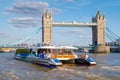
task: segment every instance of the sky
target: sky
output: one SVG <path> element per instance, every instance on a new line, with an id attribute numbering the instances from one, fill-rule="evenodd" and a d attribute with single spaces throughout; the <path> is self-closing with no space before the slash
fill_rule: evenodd
<path id="1" fill-rule="evenodd" d="M 92 17 L 96 16 L 97 11 L 100 10 L 101 14 L 106 16 L 106 27 L 107 27 L 111 30 L 118 35 L 120 34 L 120 10 L 120 1 L 118 0 L 0 0 L 0 44 L 11 44 L 19 41 L 24 39 L 34 33 L 38 28 L 42 26 L 41 22 L 42 16 L 45 11 L 45 9 L 48 9 L 51 13 L 52 11 L 53 22 L 71 22 L 75 21 L 80 22 L 91 22 Z M 85 46 L 91 44 L 92 44 L 92 29 L 89 27 L 65 27 L 54 27 L 52 32 L 53 38 L 52 39 L 53 44 L 62 45 L 78 45 Z M 38 34 L 31 38 L 29 41 L 25 42 L 26 43 L 41 43 L 42 41 L 42 29 Z M 106 39 L 106 42 L 110 41 Z"/>

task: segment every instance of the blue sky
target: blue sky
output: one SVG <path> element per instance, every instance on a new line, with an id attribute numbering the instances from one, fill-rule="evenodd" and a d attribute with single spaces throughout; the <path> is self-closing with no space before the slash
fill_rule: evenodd
<path id="1" fill-rule="evenodd" d="M 101 12 L 101 14 L 106 16 L 107 22 L 107 27 L 118 35 L 120 34 L 120 10 L 120 1 L 118 0 L 0 0 L 0 44 L 10 44 L 16 42 L 25 38 L 36 31 L 40 26 L 41 28 L 41 20 L 42 14 L 43 14 L 45 9 L 47 8 L 51 11 L 52 11 L 53 18 L 53 22 L 70 22 L 74 21 L 81 22 L 91 22 L 92 17 L 95 16 L 98 10 L 98 8 Z M 64 27 L 54 27 L 53 30 L 53 44 L 74 45 L 72 44 L 79 45 L 85 45 L 92 44 L 92 34 L 91 36 L 92 31 L 91 28 L 77 27 L 79 28 L 74 27 L 70 28 Z M 42 34 L 40 31 L 39 33 L 26 43 L 34 43 L 41 42 L 42 40 Z M 106 41 L 108 41 L 107 38 Z"/>

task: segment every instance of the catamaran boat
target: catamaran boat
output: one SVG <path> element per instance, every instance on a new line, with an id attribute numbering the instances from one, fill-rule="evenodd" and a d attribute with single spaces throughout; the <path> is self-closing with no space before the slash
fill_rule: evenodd
<path id="1" fill-rule="evenodd" d="M 34 57 L 30 55 L 27 57 L 27 58 L 33 62 L 40 64 L 50 65 L 54 65 L 58 66 L 59 65 L 63 65 L 63 62 L 69 62 L 74 63 L 74 59 L 77 58 L 77 55 L 74 54 L 73 50 L 78 48 L 67 46 L 40 46 L 42 47 L 32 48 L 32 49 L 31 53 L 35 53 L 36 57 L 34 55 Z"/>
<path id="2" fill-rule="evenodd" d="M 23 59 L 27 61 L 43 65 L 50 66 L 58 66 L 63 65 L 64 62 L 74 63 L 78 63 L 81 62 L 81 59 L 79 59 L 80 57 L 75 54 L 74 51 L 74 50 L 78 48 L 70 46 L 69 46 L 40 46 L 42 47 L 37 47 L 29 49 L 30 53 L 29 51 L 29 55 L 23 54 L 23 52 L 21 56 L 21 54 L 17 54 L 15 55 L 15 59 L 20 59 L 24 60 Z M 90 61 L 94 62 L 94 61 L 89 59 L 88 63 Z M 87 60 L 86 58 L 85 60 Z"/>

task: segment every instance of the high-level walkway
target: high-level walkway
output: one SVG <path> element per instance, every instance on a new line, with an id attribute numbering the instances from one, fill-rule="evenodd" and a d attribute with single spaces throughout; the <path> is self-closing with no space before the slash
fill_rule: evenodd
<path id="1" fill-rule="evenodd" d="M 92 23 L 94 22 L 90 23 L 91 22 L 87 23 L 89 22 L 82 23 L 78 22 L 54 22 L 53 21 L 52 26 L 56 27 L 60 27 L 58 26 L 63 27 L 74 27 L 72 26 L 76 27 L 80 27 L 80 26 L 84 27 L 88 27 L 97 26 L 97 23 L 96 22 Z"/>

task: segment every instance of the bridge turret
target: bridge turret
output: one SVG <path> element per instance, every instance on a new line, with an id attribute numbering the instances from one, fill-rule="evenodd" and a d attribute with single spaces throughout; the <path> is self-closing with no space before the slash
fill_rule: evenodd
<path id="1" fill-rule="evenodd" d="M 106 25 L 106 19 L 104 15 L 103 17 L 100 13 L 100 11 L 99 9 L 95 17 L 92 18 L 92 22 L 96 22 L 97 24 L 97 26 L 96 27 L 92 27 L 93 33 L 93 44 L 94 46 L 99 45 L 105 45 L 105 35 L 106 31 L 105 33 Z"/>
<path id="2" fill-rule="evenodd" d="M 42 22 L 42 27 L 43 25 L 42 34 L 42 42 L 44 43 L 51 44 L 52 42 L 52 14 L 48 12 L 48 10 L 47 8 L 44 14 L 43 13 Z"/>
<path id="3" fill-rule="evenodd" d="M 100 12 L 100 11 L 99 9 L 95 17 L 94 18 L 94 22 L 98 22 L 100 20 L 106 20 L 105 15 L 102 16 Z M 92 19 L 92 21 L 93 21 L 93 20 Z"/>
<path id="4" fill-rule="evenodd" d="M 46 9 L 45 13 L 44 13 L 42 18 L 45 19 L 52 19 L 52 14 L 48 12 L 48 9 Z"/>
<path id="5" fill-rule="evenodd" d="M 99 9 L 96 15 L 96 18 L 99 18 L 101 16 L 100 11 Z"/>
<path id="6" fill-rule="evenodd" d="M 100 10 L 99 9 L 95 17 L 92 18 L 92 22 L 96 22 L 97 24 L 97 26 L 93 26 L 92 29 L 92 36 L 93 40 L 92 38 L 93 42 L 92 40 L 93 44 L 92 42 L 93 46 L 97 46 L 96 47 L 94 52 L 102 52 L 103 50 L 103 53 L 105 49 L 107 53 L 108 51 L 109 53 L 109 47 L 105 46 L 106 41 L 105 43 L 106 35 L 106 19 L 104 15 L 103 16 L 100 14 Z"/>
<path id="7" fill-rule="evenodd" d="M 103 19 L 106 19 L 106 17 L 107 16 L 103 15 Z"/>

